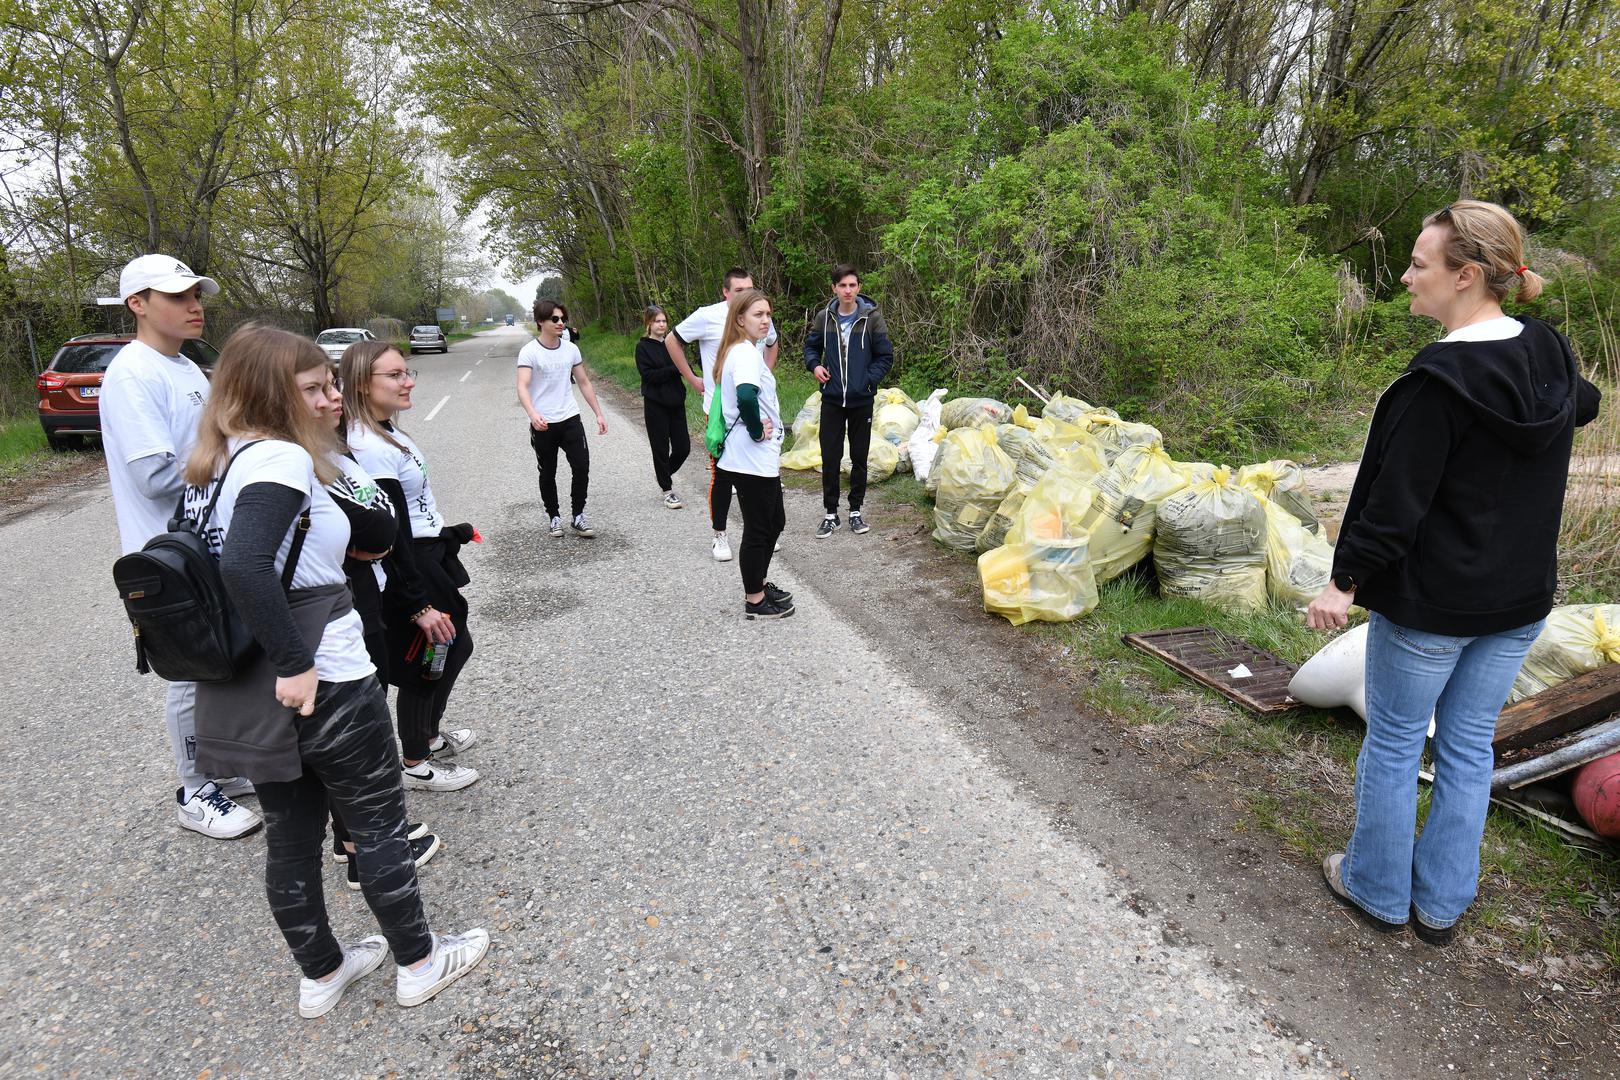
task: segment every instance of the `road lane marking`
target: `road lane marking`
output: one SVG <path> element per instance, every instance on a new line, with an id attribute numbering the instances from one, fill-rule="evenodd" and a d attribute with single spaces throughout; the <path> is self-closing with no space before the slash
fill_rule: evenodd
<path id="1" fill-rule="evenodd" d="M 482 364 L 484 357 L 480 357 L 475 363 L 475 367 Z"/>
<path id="2" fill-rule="evenodd" d="M 470 370 L 464 374 L 458 382 L 464 382 L 469 377 L 472 372 Z"/>
<path id="3" fill-rule="evenodd" d="M 430 412 L 426 418 L 426 422 L 432 422 L 439 412 L 450 399 L 450 395 L 445 395 L 435 406 Z"/>

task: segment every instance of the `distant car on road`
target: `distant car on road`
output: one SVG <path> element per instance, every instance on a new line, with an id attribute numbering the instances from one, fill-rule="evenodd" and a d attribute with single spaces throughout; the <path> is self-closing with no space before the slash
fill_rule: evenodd
<path id="1" fill-rule="evenodd" d="M 368 329 L 351 327 L 349 328 L 330 328 L 322 331 L 316 338 L 316 344 L 321 347 L 330 360 L 339 361 L 348 346 L 358 341 L 378 340 Z"/>
<path id="2" fill-rule="evenodd" d="M 411 353 L 426 351 L 448 352 L 448 341 L 439 326 L 426 324 L 413 327 L 410 334 L 409 349 Z"/>
<path id="3" fill-rule="evenodd" d="M 513 326 L 515 322 L 515 318 L 514 315 L 509 313 L 505 315 L 505 325 L 509 326 Z"/>
<path id="4" fill-rule="evenodd" d="M 60 450 L 79 438 L 100 435 L 99 396 L 106 369 L 115 355 L 134 336 L 127 334 L 92 334 L 75 337 L 63 344 L 36 380 L 39 416 L 48 444 Z M 210 375 L 219 354 L 205 339 L 183 341 L 181 352 L 196 363 L 206 374 Z"/>

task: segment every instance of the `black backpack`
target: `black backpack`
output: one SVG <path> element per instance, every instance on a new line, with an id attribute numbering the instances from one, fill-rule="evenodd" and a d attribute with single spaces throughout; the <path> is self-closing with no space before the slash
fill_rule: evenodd
<path id="1" fill-rule="evenodd" d="M 230 603 L 215 558 L 206 541 L 206 529 L 230 467 L 241 453 L 261 440 L 252 441 L 236 450 L 215 482 L 215 490 L 199 520 L 194 523 L 184 518 L 184 496 L 167 532 L 157 535 L 140 550 L 123 556 L 114 563 L 113 575 L 135 634 L 137 672 L 155 672 L 165 680 L 179 682 L 224 682 L 235 678 L 256 656 L 260 648 Z M 299 519 L 282 577 L 283 589 L 289 589 L 310 522 L 307 508 Z"/>

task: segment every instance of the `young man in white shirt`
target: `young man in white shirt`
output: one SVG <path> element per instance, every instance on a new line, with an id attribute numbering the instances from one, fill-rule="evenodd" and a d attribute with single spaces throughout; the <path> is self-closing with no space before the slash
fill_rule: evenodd
<path id="1" fill-rule="evenodd" d="M 732 267 L 723 275 L 720 301 L 697 309 L 677 326 L 665 339 L 665 345 L 674 364 L 689 384 L 702 395 L 702 410 L 707 416 L 715 390 L 712 373 L 725 323 L 727 306 L 733 294 L 754 287 L 751 275 L 741 267 Z M 728 561 L 733 558 L 726 531 L 731 504 L 732 485 L 716 479 L 716 462 L 711 458 L 709 499 L 714 536 L 712 554 L 716 561 Z M 779 351 L 776 332 L 773 324 L 760 346 L 767 367 L 774 371 Z M 702 379 L 693 373 L 684 351 L 683 343 L 698 343 L 702 368 Z"/>
<path id="2" fill-rule="evenodd" d="M 553 299 L 540 299 L 533 307 L 539 337 L 522 347 L 517 358 L 517 393 L 529 420 L 531 445 L 536 455 L 540 490 L 553 539 L 564 536 L 556 480 L 558 450 L 563 451 L 571 471 L 571 527 L 577 536 L 588 538 L 596 535 L 584 514 L 589 482 L 589 451 L 573 388 L 576 383 L 595 416 L 598 435 L 606 435 L 607 424 L 577 346 L 564 336 L 568 316 L 565 306 Z"/>
<path id="3" fill-rule="evenodd" d="M 139 550 L 156 535 L 167 531 L 185 488 L 182 474 L 208 394 L 208 380 L 194 363 L 180 353 L 184 341 L 202 336 L 204 296 L 218 293 L 218 284 L 170 256 L 151 254 L 130 261 L 120 275 L 120 298 L 136 318 L 137 336 L 116 354 L 104 375 L 99 402 L 102 437 L 123 554 Z M 252 793 L 252 784 L 238 778 L 213 779 L 200 774 L 195 767 L 195 683 L 170 683 L 165 711 L 169 738 L 180 782 L 176 795 L 178 824 L 219 840 L 239 837 L 259 828 L 262 819 L 230 797 Z"/>

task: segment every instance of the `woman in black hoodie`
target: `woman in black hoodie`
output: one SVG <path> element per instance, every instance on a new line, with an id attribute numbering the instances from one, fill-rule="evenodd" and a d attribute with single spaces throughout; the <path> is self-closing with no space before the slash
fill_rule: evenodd
<path id="1" fill-rule="evenodd" d="M 667 314 L 658 305 L 648 305 L 643 314 L 645 333 L 635 347 L 635 359 L 641 382 L 645 422 L 657 482 L 663 494 L 662 503 L 667 509 L 681 509 L 684 505 L 673 489 L 672 475 L 678 471 L 690 453 L 690 441 L 685 412 L 685 384 L 664 343 L 669 331 Z"/>
<path id="2" fill-rule="evenodd" d="M 1517 672 L 1554 602 L 1557 541 L 1574 430 L 1597 416 L 1598 390 L 1580 376 L 1567 339 L 1543 321 L 1505 316 L 1500 304 L 1515 288 L 1520 302 L 1536 298 L 1543 281 L 1523 263 L 1523 229 L 1506 210 L 1493 204 L 1462 200 L 1427 217 L 1404 276 L 1413 313 L 1438 320 L 1448 335 L 1419 353 L 1378 402 L 1336 550 L 1332 581 L 1307 609 L 1313 629 L 1341 628 L 1352 600 L 1371 611 L 1366 655 L 1367 731 L 1356 766 L 1356 825 L 1344 853 L 1327 856 L 1322 871 L 1332 893 L 1382 930 L 1395 932 L 1410 921 L 1421 940 L 1443 946 L 1475 896 L 1492 766 L 1495 722 Z M 1423 833 L 1415 842 L 1417 774 L 1431 715 L 1435 721 L 1433 793 Z"/>

